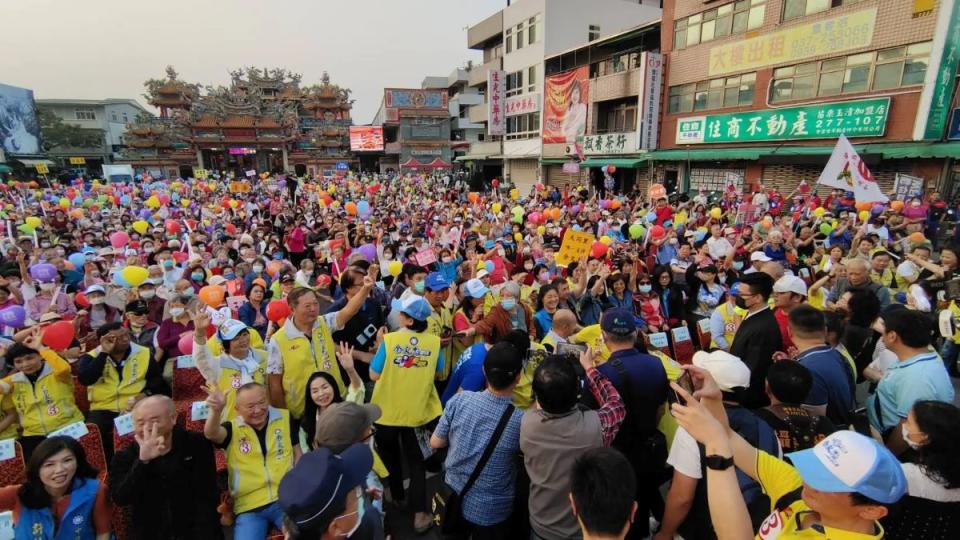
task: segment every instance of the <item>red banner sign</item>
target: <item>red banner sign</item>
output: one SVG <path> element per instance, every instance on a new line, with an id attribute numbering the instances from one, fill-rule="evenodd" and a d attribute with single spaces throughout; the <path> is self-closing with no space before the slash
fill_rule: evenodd
<path id="1" fill-rule="evenodd" d="M 589 66 L 584 66 L 546 78 L 543 110 L 543 143 L 576 143 L 577 137 L 585 135 L 587 123 L 587 104 L 589 100 Z"/>

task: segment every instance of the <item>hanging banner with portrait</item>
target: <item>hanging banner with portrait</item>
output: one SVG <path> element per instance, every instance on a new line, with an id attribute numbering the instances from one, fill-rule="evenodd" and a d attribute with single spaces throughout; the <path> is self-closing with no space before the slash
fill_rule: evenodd
<path id="1" fill-rule="evenodd" d="M 587 115 L 589 96 L 589 66 L 584 66 L 548 77 L 545 82 L 543 113 L 543 143 L 576 143 L 577 138 L 585 135 L 587 124 Z"/>

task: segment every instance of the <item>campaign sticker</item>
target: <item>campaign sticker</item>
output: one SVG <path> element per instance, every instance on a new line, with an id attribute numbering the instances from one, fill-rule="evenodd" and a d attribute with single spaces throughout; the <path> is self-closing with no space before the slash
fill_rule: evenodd
<path id="1" fill-rule="evenodd" d="M 180 369 L 189 368 L 193 368 L 197 366 L 192 355 L 182 355 L 177 357 L 176 358 L 176 367 Z"/>
<path id="2" fill-rule="evenodd" d="M 0 440 L 0 461 L 4 461 L 16 458 L 15 445 L 14 446 L 15 439 L 8 439 Z"/>
<path id="3" fill-rule="evenodd" d="M 115 430 L 118 436 L 123 436 L 133 432 L 134 428 L 132 413 L 127 413 L 114 418 Z"/>
<path id="4" fill-rule="evenodd" d="M 89 432 L 84 422 L 75 422 L 48 434 L 48 437 L 59 436 L 68 436 L 78 440 L 85 435 L 87 435 Z"/>

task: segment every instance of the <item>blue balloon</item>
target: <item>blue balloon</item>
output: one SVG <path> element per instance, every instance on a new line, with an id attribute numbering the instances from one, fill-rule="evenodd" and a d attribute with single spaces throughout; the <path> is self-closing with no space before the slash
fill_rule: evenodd
<path id="1" fill-rule="evenodd" d="M 695 238 L 695 242 L 699 243 L 699 242 L 703 241 L 706 236 L 706 232 L 700 231 L 699 230 L 696 234 Z"/>
<path id="2" fill-rule="evenodd" d="M 672 220 L 667 220 L 663 223 L 663 227 L 666 228 L 670 228 L 674 225 L 673 224 Z"/>
<path id="3" fill-rule="evenodd" d="M 581 226 L 578 224 L 574 224 L 573 226 L 573 230 L 576 231 L 581 231 Z"/>
<path id="4" fill-rule="evenodd" d="M 114 272 L 112 278 L 113 276 L 113 282 L 118 285 L 125 288 L 132 288 L 132 285 L 126 281 L 123 277 L 120 272 Z"/>
<path id="5" fill-rule="evenodd" d="M 68 257 L 68 261 L 73 264 L 76 269 L 81 272 L 83 271 L 83 266 L 85 262 L 85 256 L 81 253 L 73 253 Z"/>
<path id="6" fill-rule="evenodd" d="M 123 195 L 120 200 L 121 200 L 121 204 L 126 205 L 130 204 L 132 198 L 128 195 Z"/>
<path id="7" fill-rule="evenodd" d="M 646 216 L 646 221 L 649 223 L 653 223 L 656 221 L 657 217 L 656 213 L 654 211 L 650 211 Z"/>
<path id="8" fill-rule="evenodd" d="M 370 212 L 370 208 L 369 203 L 365 200 L 361 200 L 357 205 L 357 209 L 359 214 L 367 214 Z"/>
<path id="9" fill-rule="evenodd" d="M 0 321 L 3 325 L 15 328 L 22 327 L 26 319 L 26 311 L 21 305 L 14 305 L 0 311 Z"/>

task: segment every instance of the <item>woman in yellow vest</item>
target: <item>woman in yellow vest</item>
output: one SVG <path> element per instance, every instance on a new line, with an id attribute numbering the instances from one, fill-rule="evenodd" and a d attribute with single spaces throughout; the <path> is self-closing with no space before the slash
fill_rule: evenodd
<path id="1" fill-rule="evenodd" d="M 427 332 L 431 307 L 424 298 L 414 295 L 403 300 L 399 307 L 401 330 L 386 334 L 370 365 L 370 378 L 376 382 L 371 402 L 379 406 L 384 413 L 377 423 L 376 442 L 390 474 L 389 485 L 392 498 L 396 501 L 404 498 L 405 491 L 401 472 L 404 465 L 409 469 L 410 493 L 406 500 L 408 509 L 415 512 L 414 527 L 419 534 L 429 528 L 433 517 L 428 511 L 425 488 L 425 468 L 415 428 L 422 428 L 436 421 L 442 411 L 434 380 L 444 371 L 440 337 Z"/>
<path id="2" fill-rule="evenodd" d="M 235 417 L 221 424 L 221 417 L 226 405 L 226 395 L 216 386 L 207 389 L 209 413 L 204 426 L 204 435 L 218 447 L 224 449 L 227 461 L 229 486 L 233 502 L 233 511 L 236 516 L 234 527 L 234 538 L 238 540 L 263 539 L 271 528 L 282 528 L 282 511 L 278 502 L 278 492 L 280 481 L 300 456 L 300 448 L 293 437 L 288 411 L 269 406 L 267 388 L 259 383 L 251 382 L 238 387 L 235 399 Z"/>
<path id="3" fill-rule="evenodd" d="M 320 305 L 315 290 L 296 287 L 286 298 L 292 312 L 283 325 L 272 337 L 269 345 L 267 368 L 270 401 L 273 406 L 288 409 L 292 418 L 298 422 L 303 414 L 306 381 L 313 372 L 322 371 L 329 373 L 336 381 L 341 395 L 346 392 L 337 364 L 332 333 L 340 329 L 359 311 L 374 285 L 374 280 L 365 275 L 360 292 L 354 295 L 341 310 L 320 316 Z"/>
<path id="4" fill-rule="evenodd" d="M 70 424 L 83 421 L 83 416 L 75 404 L 73 380 L 69 364 L 53 351 L 43 347 L 41 329 L 36 326 L 23 344 L 14 343 L 4 356 L 7 365 L 16 368 L 16 372 L 0 380 L 0 392 L 5 394 L 4 401 L 11 398 L 16 411 L 4 412 L 4 422 L 12 416 L 12 423 L 18 419 L 23 431 L 20 441 L 26 459 L 49 434 Z"/>
<path id="5" fill-rule="evenodd" d="M 735 304 L 737 284 L 734 284 L 724 303 L 715 308 L 710 318 L 711 341 L 710 346 L 713 348 L 728 350 L 733 340 L 734 335 L 739 325 L 747 311 L 738 307 Z"/>
<path id="6" fill-rule="evenodd" d="M 225 352 L 214 356 L 205 337 L 211 321 L 209 313 L 205 310 L 200 310 L 192 315 L 194 323 L 194 344 L 192 354 L 195 364 L 208 383 L 214 384 L 226 394 L 225 420 L 233 420 L 236 390 L 245 384 L 252 382 L 266 385 L 266 371 L 267 355 L 266 351 L 251 346 L 251 334 L 245 324 L 239 321 L 230 319 L 221 324 L 216 334 Z"/>

